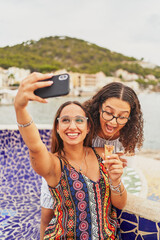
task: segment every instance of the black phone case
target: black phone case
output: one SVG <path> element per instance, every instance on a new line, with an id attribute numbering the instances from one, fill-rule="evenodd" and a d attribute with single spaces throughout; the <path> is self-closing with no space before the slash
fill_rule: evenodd
<path id="1" fill-rule="evenodd" d="M 51 86 L 37 89 L 34 92 L 36 95 L 41 97 L 42 98 L 48 98 L 61 96 L 66 95 L 69 93 L 69 83 L 70 79 L 69 74 L 59 74 L 61 75 L 56 75 L 49 79 L 48 79 L 44 81 L 50 80 L 54 82 L 53 83 Z"/>

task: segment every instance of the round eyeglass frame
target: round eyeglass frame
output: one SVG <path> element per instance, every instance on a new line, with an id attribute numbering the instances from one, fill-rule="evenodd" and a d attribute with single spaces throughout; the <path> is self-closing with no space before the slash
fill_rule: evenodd
<path id="1" fill-rule="evenodd" d="M 79 126 L 85 124 L 83 123 L 78 123 L 74 120 L 79 117 L 82 118 L 87 122 L 88 118 L 89 117 L 81 116 L 77 116 L 73 117 L 67 116 L 63 116 L 56 119 L 59 121 L 61 120 L 61 119 L 65 117 L 70 119 L 71 121 L 68 123 L 60 123 L 65 125 L 68 126 L 66 125 L 70 126 L 70 125 L 73 120 L 76 126 L 78 125 Z"/>
<path id="2" fill-rule="evenodd" d="M 102 117 L 105 121 L 112 121 L 115 117 L 117 124 L 121 125 L 125 125 L 128 121 L 129 119 L 130 121 L 130 115 L 127 119 L 127 117 L 123 117 L 123 119 L 126 119 L 126 122 L 124 123 L 119 123 L 118 120 L 119 119 L 121 118 L 119 117 L 114 116 L 111 112 L 110 115 L 111 113 L 112 117 L 111 119 L 106 119 L 103 117 L 103 113 L 108 113 L 108 112 L 103 110 L 102 106 L 101 105 Z"/>

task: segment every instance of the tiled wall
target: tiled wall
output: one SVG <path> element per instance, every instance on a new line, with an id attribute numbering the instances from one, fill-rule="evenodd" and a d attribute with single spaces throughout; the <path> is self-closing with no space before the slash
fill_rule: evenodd
<path id="1" fill-rule="evenodd" d="M 36 174 L 30 165 L 29 160 L 28 150 L 21 137 L 18 130 L 0 130 L 0 239 L 11 240 L 20 240 L 25 239 L 32 240 L 39 240 L 40 213 L 40 197 L 41 177 Z M 122 239 L 127 240 L 160 240 L 160 222 L 154 222 L 129 212 L 125 211 L 124 212 L 118 211 L 120 218 Z M 49 147 L 50 130 L 40 130 L 41 137 L 45 144 Z"/>
<path id="2" fill-rule="evenodd" d="M 121 235 L 123 240 L 159 240 L 160 238 L 160 222 L 150 221 L 152 220 L 147 219 L 142 216 L 137 215 L 133 213 L 125 211 L 121 212 L 122 211 L 117 211 L 119 212 L 121 231 Z"/>

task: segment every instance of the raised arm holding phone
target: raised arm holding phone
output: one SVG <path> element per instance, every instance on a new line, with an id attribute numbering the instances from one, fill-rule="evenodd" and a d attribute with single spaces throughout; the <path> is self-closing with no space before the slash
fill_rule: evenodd
<path id="1" fill-rule="evenodd" d="M 54 222 L 50 223 L 45 231 L 44 238 L 42 235 L 40 239 L 59 239 L 62 237 L 76 239 L 90 239 L 94 237 L 98 239 L 120 239 L 118 228 L 118 224 L 115 210 L 113 206 L 122 209 L 126 203 L 127 194 L 125 189 L 121 180 L 124 165 L 117 154 L 113 154 L 107 159 L 103 158 L 104 148 L 91 148 L 94 133 L 94 125 L 91 117 L 85 106 L 75 101 L 62 104 L 58 110 L 55 117 L 52 133 L 52 150 L 49 152 L 40 137 L 38 130 L 26 108 L 29 100 L 36 101 L 47 104 L 47 100 L 35 95 L 35 90 L 39 88 L 47 87 L 54 83 L 50 81 L 41 82 L 41 80 L 49 79 L 53 75 L 47 74 L 33 73 L 24 80 L 21 83 L 14 103 L 19 129 L 24 140 L 29 149 L 30 158 L 33 169 L 40 175 L 44 177 L 47 183 L 53 202 Z M 108 126 L 108 132 L 113 133 L 112 127 Z M 128 116 L 132 110 L 128 106 Z"/>
<path id="2" fill-rule="evenodd" d="M 123 163 L 123 168 L 128 164 L 123 155 L 124 153 L 135 154 L 135 148 L 140 149 L 143 144 L 143 117 L 140 103 L 136 94 L 131 88 L 119 82 L 114 82 L 106 85 L 101 89 L 89 100 L 84 103 L 84 105 L 90 113 L 94 123 L 94 134 L 92 142 L 92 147 L 104 147 L 105 144 L 113 145 L 114 147 L 113 154 L 117 153 Z M 41 198 L 41 235 L 43 235 L 44 230 L 52 218 L 53 214 L 53 200 L 47 186 L 46 180 L 42 179 Z"/>

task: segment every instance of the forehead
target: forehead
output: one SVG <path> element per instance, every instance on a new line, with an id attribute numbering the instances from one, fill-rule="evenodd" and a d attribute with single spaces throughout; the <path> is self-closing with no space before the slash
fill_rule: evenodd
<path id="1" fill-rule="evenodd" d="M 110 98 L 106 100 L 103 104 L 103 108 L 104 108 L 108 106 L 116 110 L 123 111 L 129 111 L 130 113 L 131 108 L 129 103 L 120 99 L 116 98 Z"/>
<path id="2" fill-rule="evenodd" d="M 79 115 L 82 116 L 86 116 L 86 115 L 83 109 L 79 106 L 75 104 L 71 104 L 66 106 L 62 109 L 60 116 L 65 116 L 63 115 L 71 116 L 75 116 Z"/>

